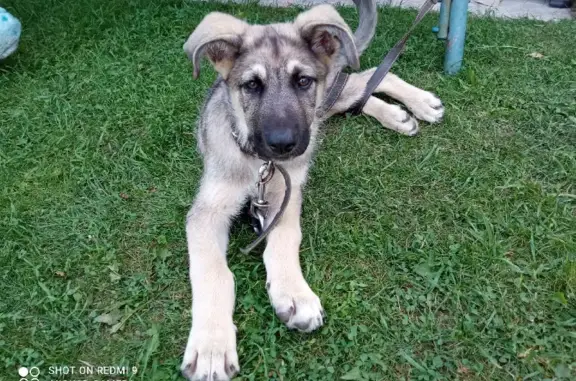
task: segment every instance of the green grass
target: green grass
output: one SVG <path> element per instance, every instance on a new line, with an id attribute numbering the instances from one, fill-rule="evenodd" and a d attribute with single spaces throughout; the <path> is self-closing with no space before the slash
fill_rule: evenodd
<path id="1" fill-rule="evenodd" d="M 409 138 L 384 129 L 368 117 L 330 120 L 304 197 L 302 263 L 306 278 L 322 299 L 329 321 L 319 332 L 309 335 L 288 331 L 274 315 L 265 291 L 265 270 L 258 253 L 246 257 L 237 250 L 254 238 L 244 225 L 233 230 L 229 260 L 237 285 L 236 321 L 242 380 L 517 380 L 568 379 L 576 376 L 576 53 L 574 22 L 508 21 L 470 18 L 464 71 L 451 78 L 441 74 L 443 47 L 430 32 L 436 18 L 429 15 L 412 39 L 393 71 L 415 85 L 436 92 L 446 104 L 446 118 L 440 126 L 424 126 L 419 137 Z M 201 161 L 195 149 L 194 125 L 206 91 L 215 75 L 207 66 L 200 81 L 192 81 L 191 67 L 182 50 L 182 43 L 204 14 L 220 9 L 255 22 L 287 20 L 300 10 L 156 0 L 88 1 L 7 0 L 2 5 L 22 20 L 24 30 L 19 51 L 0 66 L 0 380 L 15 380 L 18 365 L 37 365 L 45 375 L 51 365 L 128 365 L 140 368 L 133 380 L 180 380 L 178 369 L 190 326 L 190 303 L 184 221 L 201 173 Z M 410 24 L 414 11 L 383 9 L 375 42 L 362 60 L 364 67 L 373 66 Z M 346 9 L 343 16 L 355 25 L 355 11 Z M 109 325 L 94 318 L 110 312 Z M 539 59 L 528 56 L 534 51 L 544 55 Z"/>

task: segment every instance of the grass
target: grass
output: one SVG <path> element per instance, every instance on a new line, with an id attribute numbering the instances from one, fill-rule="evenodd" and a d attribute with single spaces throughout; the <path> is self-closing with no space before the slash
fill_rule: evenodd
<path id="1" fill-rule="evenodd" d="M 430 32 L 436 17 L 427 17 L 393 70 L 411 83 L 436 92 L 446 104 L 446 118 L 440 126 L 425 126 L 417 138 L 408 138 L 383 129 L 369 117 L 333 118 L 327 125 L 304 200 L 302 262 L 305 276 L 324 302 L 329 322 L 311 336 L 289 331 L 275 317 L 265 292 L 265 272 L 259 254 L 244 256 L 237 250 L 254 238 L 245 225 L 234 229 L 228 258 L 237 283 L 236 321 L 242 370 L 237 380 L 517 380 L 568 379 L 576 377 L 576 88 L 576 23 L 470 18 L 464 70 L 452 78 L 441 74 L 443 47 Z M 195 149 L 194 125 L 206 91 L 215 75 L 207 66 L 201 80 L 193 82 L 190 65 L 182 51 L 182 43 L 205 13 L 219 9 L 258 23 L 290 19 L 299 9 L 272 9 L 249 5 L 217 5 L 176 0 L 62 1 L 7 0 L 2 5 L 23 21 L 24 31 L 19 51 L 0 66 L 0 380 L 14 380 L 19 365 L 38 366 L 45 376 L 54 365 L 125 365 L 139 369 L 133 380 L 175 380 L 190 326 L 190 303 L 184 221 L 201 173 L 201 161 Z M 414 11 L 382 9 L 376 39 L 362 60 L 364 67 L 373 66 L 410 24 Z M 354 25 L 355 11 L 346 8 L 343 16 Z"/>

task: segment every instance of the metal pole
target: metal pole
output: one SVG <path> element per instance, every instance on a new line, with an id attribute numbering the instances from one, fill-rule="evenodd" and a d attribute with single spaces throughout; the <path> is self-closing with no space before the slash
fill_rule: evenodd
<path id="1" fill-rule="evenodd" d="M 450 16 L 450 9 L 452 0 L 442 0 L 440 10 L 439 22 L 439 26 L 437 36 L 438 39 L 446 40 L 448 33 L 448 27 Z"/>
<path id="2" fill-rule="evenodd" d="M 452 0 L 451 3 L 449 19 L 449 27 L 444 64 L 444 70 L 448 75 L 456 74 L 461 68 L 463 59 L 464 51 L 466 28 L 468 8 L 468 0 Z"/>

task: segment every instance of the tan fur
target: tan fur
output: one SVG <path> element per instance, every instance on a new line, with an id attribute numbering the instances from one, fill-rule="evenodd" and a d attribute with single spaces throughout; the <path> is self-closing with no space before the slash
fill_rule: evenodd
<path id="1" fill-rule="evenodd" d="M 342 42 L 342 49 L 344 49 L 349 66 L 354 69 L 358 69 L 360 65 L 358 52 L 354 42 L 353 34 L 349 27 L 338 13 L 335 8 L 330 5 L 320 5 L 300 14 L 295 20 L 293 24 L 294 28 L 299 31 L 302 35 L 307 36 L 311 34 L 314 30 L 328 28 L 332 28 L 338 31 L 338 35 Z"/>
<path id="2" fill-rule="evenodd" d="M 206 16 L 189 37 L 184 45 L 184 49 L 194 66 L 194 76 L 198 77 L 200 70 L 200 62 L 202 50 L 210 43 L 217 41 L 222 41 L 233 46 L 240 45 L 239 37 L 246 31 L 249 26 L 248 24 L 230 15 L 218 12 L 213 12 Z M 231 55 L 226 55 L 221 59 L 215 59 L 209 56 L 216 69 L 225 79 L 234 62 Z"/>
<path id="3" fill-rule="evenodd" d="M 308 147 L 300 154 L 280 160 L 292 179 L 292 195 L 281 221 L 269 235 L 263 257 L 266 270 L 266 285 L 271 303 L 277 315 L 288 327 L 307 332 L 317 329 L 324 323 L 324 313 L 320 300 L 304 279 L 300 265 L 299 251 L 302 235 L 300 224 L 302 192 L 316 144 L 318 129 L 323 120 L 317 118 L 314 108 L 321 105 L 326 89 L 334 78 L 343 55 L 349 66 L 358 67 L 358 53 L 352 32 L 334 8 L 328 5 L 322 5 L 300 14 L 293 23 L 266 25 L 250 25 L 229 15 L 210 13 L 197 27 L 186 42 L 184 49 L 193 62 L 195 76 L 199 73 L 200 58 L 206 54 L 223 79 L 217 80 L 207 100 L 199 122 L 198 143 L 204 159 L 204 171 L 200 187 L 186 221 L 186 229 L 192 290 L 192 324 L 182 364 L 183 375 L 193 381 L 227 381 L 240 370 L 236 348 L 236 328 L 233 322 L 235 292 L 233 275 L 227 265 L 226 256 L 230 221 L 239 211 L 246 200 L 255 194 L 258 169 L 264 161 L 244 151 L 252 147 L 250 142 L 255 122 L 264 114 L 254 114 L 261 111 L 282 115 L 290 110 L 284 106 L 297 107 L 301 114 L 312 118 L 307 126 L 310 133 Z M 376 89 L 399 100 L 414 114 L 416 119 L 399 106 L 389 104 L 371 95 L 362 112 L 375 118 L 385 127 L 407 135 L 418 133 L 417 118 L 432 122 L 438 122 L 443 114 L 442 102 L 431 93 L 408 84 L 393 74 L 388 74 Z M 362 96 L 366 83 L 375 69 L 352 74 L 340 97 L 326 118 L 346 111 Z M 254 76 L 274 84 L 277 92 L 250 103 L 249 92 L 239 83 L 250 79 Z M 266 198 L 270 203 L 269 222 L 278 211 L 284 190 L 283 178 L 278 175 L 269 183 Z M 295 91 L 286 83 L 297 70 L 317 79 L 309 93 Z"/>

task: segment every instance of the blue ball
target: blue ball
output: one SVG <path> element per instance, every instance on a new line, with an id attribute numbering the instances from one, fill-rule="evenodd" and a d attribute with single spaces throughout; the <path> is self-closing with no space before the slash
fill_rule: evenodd
<path id="1" fill-rule="evenodd" d="M 21 32 L 21 24 L 18 19 L 13 16 L 4 9 L 0 7 L 0 60 L 6 58 L 15 51 L 18 45 L 19 40 Z"/>

